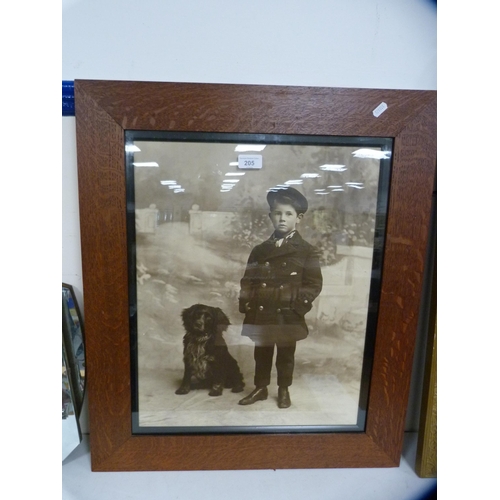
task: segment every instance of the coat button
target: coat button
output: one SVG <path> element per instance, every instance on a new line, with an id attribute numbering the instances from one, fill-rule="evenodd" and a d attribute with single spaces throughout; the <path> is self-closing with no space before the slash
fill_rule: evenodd
<path id="1" fill-rule="evenodd" d="M 263 306 L 259 306 L 259 310 L 261 311 L 265 308 Z"/>
<path id="2" fill-rule="evenodd" d="M 284 289 L 284 285 L 280 285 L 279 288 L 280 290 Z"/>
<path id="3" fill-rule="evenodd" d="M 286 262 L 284 262 L 280 265 L 282 265 L 282 267 L 286 267 L 287 263 L 286 265 Z"/>
<path id="4" fill-rule="evenodd" d="M 281 314 L 281 310 L 279 307 L 276 312 L 279 314 L 280 312 Z"/>
<path id="5" fill-rule="evenodd" d="M 268 267 L 270 266 L 270 263 L 266 261 L 264 264 L 267 268 Z"/>
<path id="6" fill-rule="evenodd" d="M 264 288 L 268 285 L 266 283 L 262 283 L 261 286 L 263 288 Z"/>
<path id="7" fill-rule="evenodd" d="M 307 298 L 306 300 L 305 298 L 304 303 L 306 303 L 307 305 L 308 301 Z"/>

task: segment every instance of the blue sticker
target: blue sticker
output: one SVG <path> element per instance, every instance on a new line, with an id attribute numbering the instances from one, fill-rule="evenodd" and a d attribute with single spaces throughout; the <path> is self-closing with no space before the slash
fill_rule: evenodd
<path id="1" fill-rule="evenodd" d="M 75 116 L 74 86 L 74 81 L 62 81 L 62 116 Z"/>

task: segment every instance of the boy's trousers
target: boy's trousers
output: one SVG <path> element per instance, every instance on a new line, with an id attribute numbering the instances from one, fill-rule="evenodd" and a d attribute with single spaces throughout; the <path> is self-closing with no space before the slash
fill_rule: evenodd
<path id="1" fill-rule="evenodd" d="M 294 358 L 296 347 L 296 342 L 290 342 L 285 345 L 281 345 L 275 344 L 259 346 L 255 346 L 254 352 L 255 370 L 254 383 L 256 387 L 261 387 L 268 386 L 270 382 L 273 359 L 275 345 L 277 346 L 276 369 L 277 367 L 277 382 L 279 387 L 288 387 L 292 384 L 294 367 Z"/>

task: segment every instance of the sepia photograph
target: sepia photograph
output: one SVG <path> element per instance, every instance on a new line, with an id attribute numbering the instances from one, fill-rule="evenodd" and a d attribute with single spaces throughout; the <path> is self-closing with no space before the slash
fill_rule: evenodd
<path id="1" fill-rule="evenodd" d="M 375 138 L 186 133 L 126 132 L 129 281 L 132 350 L 133 432 L 146 434 L 244 432 L 363 431 L 376 326 L 390 176 L 392 140 Z"/>

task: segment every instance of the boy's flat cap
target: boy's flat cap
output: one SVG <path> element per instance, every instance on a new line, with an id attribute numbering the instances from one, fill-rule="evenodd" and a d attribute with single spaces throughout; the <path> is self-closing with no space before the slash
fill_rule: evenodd
<path id="1" fill-rule="evenodd" d="M 267 202 L 271 208 L 277 198 L 279 200 L 284 197 L 291 199 L 294 203 L 293 204 L 299 213 L 305 213 L 308 208 L 308 202 L 304 195 L 294 188 L 292 187 L 285 188 L 277 188 L 269 191 L 267 195 Z"/>

